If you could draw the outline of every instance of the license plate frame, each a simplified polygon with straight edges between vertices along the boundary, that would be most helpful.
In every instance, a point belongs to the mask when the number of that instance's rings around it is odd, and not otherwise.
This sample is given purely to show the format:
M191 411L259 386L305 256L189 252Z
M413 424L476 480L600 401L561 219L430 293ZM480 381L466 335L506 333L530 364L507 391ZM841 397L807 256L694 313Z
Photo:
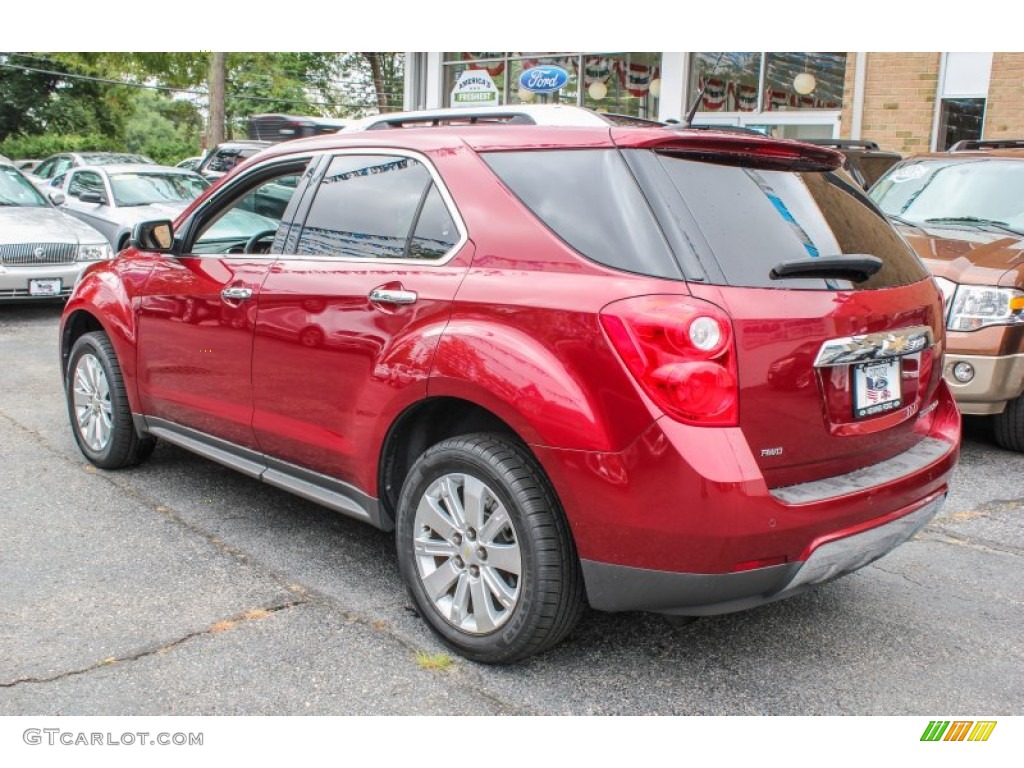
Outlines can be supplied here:
M29 280L28 285L29 295L35 297L59 297L62 289L62 282L61 278L40 278Z
M851 371L853 414L855 420L862 420L897 410L903 406L902 389L902 357L895 357L854 364Z

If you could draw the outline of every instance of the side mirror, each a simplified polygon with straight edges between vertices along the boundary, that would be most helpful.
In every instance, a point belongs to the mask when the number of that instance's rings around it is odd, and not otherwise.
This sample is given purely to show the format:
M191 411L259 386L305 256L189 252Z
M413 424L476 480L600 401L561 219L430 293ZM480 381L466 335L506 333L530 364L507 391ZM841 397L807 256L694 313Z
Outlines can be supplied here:
M158 220L138 223L134 228L131 240L133 245L141 250L155 252L168 253L172 251L174 240L173 223L169 220Z
M51 202L56 206L61 206L66 202L66 198L63 192L57 190L53 190L48 192L48 197Z
M106 204L106 196L99 192L93 191L84 191L79 196L79 200L84 203Z

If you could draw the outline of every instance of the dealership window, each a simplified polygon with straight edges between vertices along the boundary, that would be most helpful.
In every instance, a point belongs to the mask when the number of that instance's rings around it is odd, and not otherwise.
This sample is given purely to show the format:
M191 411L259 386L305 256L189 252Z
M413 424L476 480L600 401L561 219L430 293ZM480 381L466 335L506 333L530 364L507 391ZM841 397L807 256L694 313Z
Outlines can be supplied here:
M704 88L698 107L696 122L747 126L772 135L790 138L831 138L837 126L843 101L847 53L775 52L699 52L692 54L689 85L690 101Z
M942 99L940 107L938 134L938 149L943 150L948 149L957 142L963 140L976 140L982 138L982 132L986 100L982 98L963 98L959 99Z
M934 136L934 149L945 150L961 139L975 140L983 138L986 101L989 88L993 57L993 53L944 53L942 60Z
M653 119L657 118L660 93L661 53L585 53L451 52L443 56L445 104L450 105L450 94L461 73L469 69L486 70L497 88L500 103L508 105L530 103L559 103L585 106L599 111ZM538 66L557 66L568 72L568 79L563 87L553 93L533 93L519 88L519 78L524 71Z

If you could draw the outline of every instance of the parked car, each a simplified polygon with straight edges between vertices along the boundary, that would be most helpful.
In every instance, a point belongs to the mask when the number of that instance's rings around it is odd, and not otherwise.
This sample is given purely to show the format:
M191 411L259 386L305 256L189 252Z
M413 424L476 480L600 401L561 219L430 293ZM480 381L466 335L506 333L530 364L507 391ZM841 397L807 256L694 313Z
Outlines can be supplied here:
M196 171L203 160L203 156L196 156L187 158L177 163L175 167L186 170L192 171Z
M39 163L29 176L30 180L38 187L43 188L49 184L52 179L65 173L72 168L82 166L96 166L112 164L156 164L151 158L138 154L107 152L84 152L82 153L63 153L51 156Z
M131 248L84 277L61 318L61 355L73 434L87 459L110 470L143 461L159 437L395 534L399 568L420 616L446 643L472 660L504 664L546 650L568 636L584 608L699 616L745 609L802 592L880 558L927 523L943 503L958 454L960 418L939 367L945 343L941 293L916 254L840 168L842 156L826 148L734 132L602 125L557 127L504 123L355 131L279 144L240 165L175 220L140 223ZM209 241L210 229L270 183L294 190L278 222L229 249Z
M892 151L882 150L876 142L865 140L827 139L806 139L807 143L833 148L841 152L844 157L843 166L865 190L869 189L886 171L902 159L900 154Z
M273 144L269 141L243 140L224 142L216 147L203 158L196 171L205 177L212 180L220 178L237 165Z
M32 173L34 170L42 161L37 159L22 159L15 161L14 165L23 173Z
M68 296L79 274L88 264L110 258L112 254L110 247L96 230L56 209L9 161L0 161L0 300L23 299L54 299Z
M944 318L947 328L944 375L963 413L992 417L996 442L1007 450L1024 451L1024 232L1024 149L1004 149L974 140L965 150L921 155L895 166L869 193L882 210L889 215L935 276L945 296Z
M172 218L177 216L203 191L209 186L211 182L192 172L156 165L120 164L116 165L78 167L54 179L53 186L64 194L63 210L99 230L118 252L125 246L136 223L156 218Z
M316 116L301 116L282 114L259 114L248 117L247 132L250 139L274 142L286 141L318 135L335 133L353 122L347 119L327 118Z

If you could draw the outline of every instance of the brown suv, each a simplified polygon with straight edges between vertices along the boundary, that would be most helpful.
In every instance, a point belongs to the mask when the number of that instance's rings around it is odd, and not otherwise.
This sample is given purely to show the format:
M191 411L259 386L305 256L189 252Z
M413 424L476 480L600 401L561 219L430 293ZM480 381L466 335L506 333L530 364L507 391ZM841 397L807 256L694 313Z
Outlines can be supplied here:
M963 149L917 156L895 166L871 190L871 197L899 228L936 277L944 296L948 334L944 374L964 414L993 416L997 444L1011 450L1024 451L1024 150L1005 146L1024 146L1024 142L976 142Z

